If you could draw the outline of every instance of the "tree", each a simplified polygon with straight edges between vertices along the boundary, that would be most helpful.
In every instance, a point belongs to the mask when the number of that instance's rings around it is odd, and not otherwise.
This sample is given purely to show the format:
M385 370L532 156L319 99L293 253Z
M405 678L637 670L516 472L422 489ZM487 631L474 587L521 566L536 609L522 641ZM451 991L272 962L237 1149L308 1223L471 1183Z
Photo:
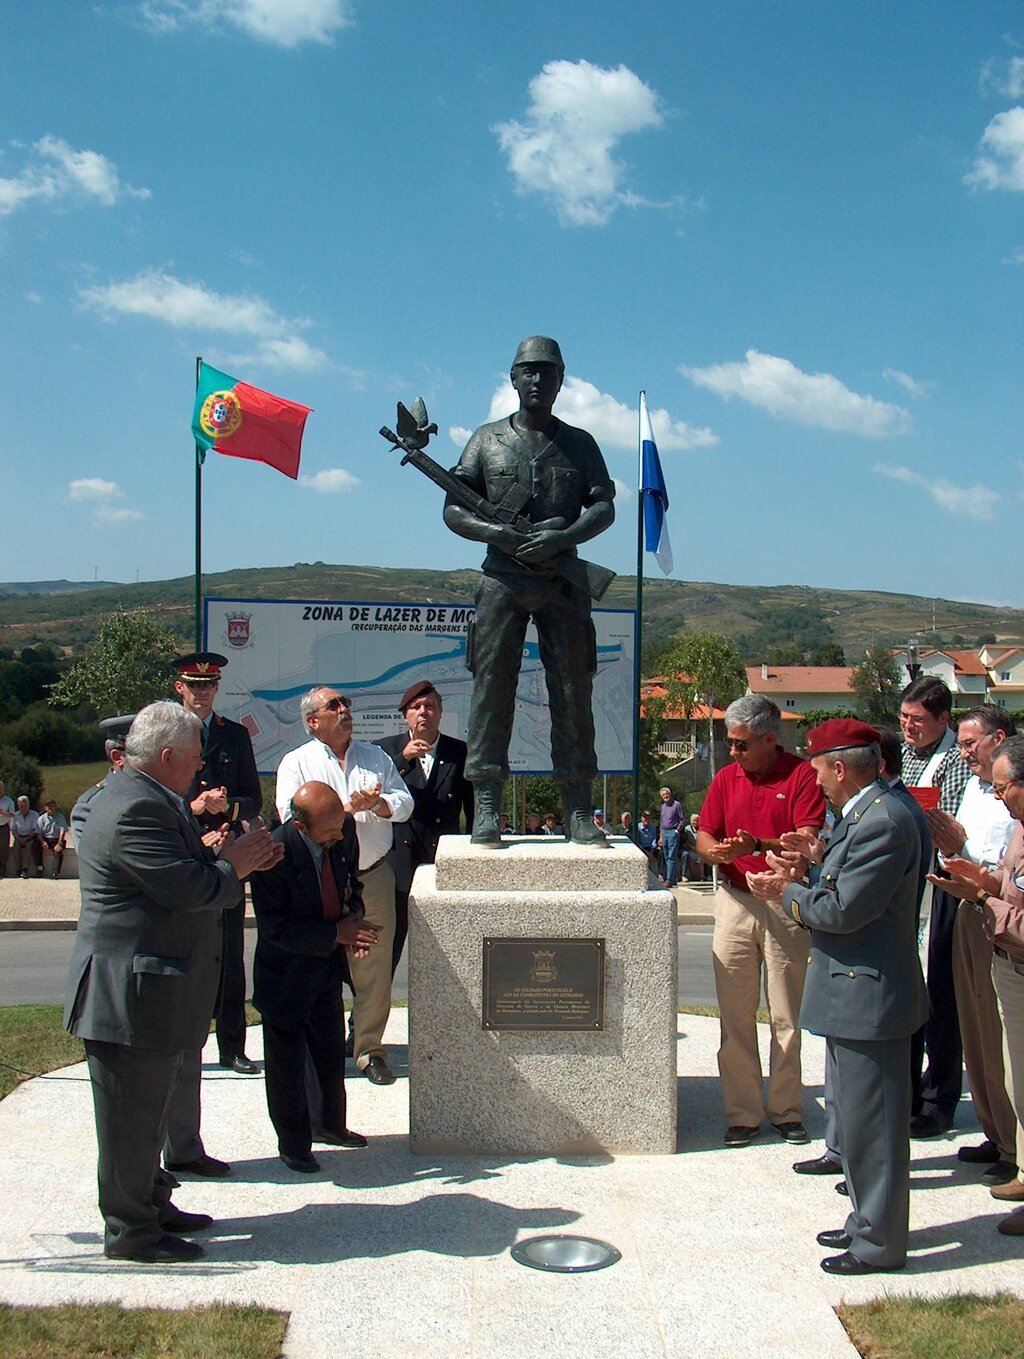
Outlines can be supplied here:
M170 663L178 653L178 643L171 632L156 621L149 610L142 608L127 610L120 604L115 611L102 619L96 641L50 690L51 702L57 706L72 707L89 700L97 711L110 714L129 713L158 698L169 696Z
M746 673L736 648L726 636L713 633L693 633L685 635L664 653L659 668L666 678L665 710L682 711L688 719L694 708L705 704L708 709L708 741L711 757L711 774L715 771L714 754L713 710L715 706L724 707L746 692L747 684Z
M900 671L887 646L876 645L868 648L862 661L854 670L850 678L850 688L856 693L858 711L865 721L873 724L894 725L899 721Z
M0 751L0 780L6 785L6 792L12 799L23 795L28 797L31 807L38 809L43 783L42 769L37 760L10 746L1 746Z
M816 667L841 667L847 665L842 645L837 641L826 641L818 645L812 652L809 658L809 665Z

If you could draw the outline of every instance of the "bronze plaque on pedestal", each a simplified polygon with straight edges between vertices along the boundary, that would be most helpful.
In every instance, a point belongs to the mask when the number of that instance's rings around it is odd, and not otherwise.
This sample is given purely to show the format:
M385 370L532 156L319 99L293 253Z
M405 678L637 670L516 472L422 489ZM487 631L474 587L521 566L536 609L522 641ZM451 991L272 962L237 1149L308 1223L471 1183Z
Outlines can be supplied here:
M485 937L483 941L483 981L482 1028L490 1030L523 1031L603 1031L605 1026L605 938L557 938Z

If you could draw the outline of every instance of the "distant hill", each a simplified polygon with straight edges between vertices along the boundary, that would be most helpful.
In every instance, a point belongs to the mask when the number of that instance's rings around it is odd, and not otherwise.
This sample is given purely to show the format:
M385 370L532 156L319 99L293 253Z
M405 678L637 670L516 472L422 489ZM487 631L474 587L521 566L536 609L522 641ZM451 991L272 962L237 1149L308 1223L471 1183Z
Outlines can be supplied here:
M57 581L11 582L0 582L0 598L7 595L46 595L97 589L117 586L117 582L74 582L66 580Z
M875 591L833 590L802 586L738 586L715 583L644 579L645 645L669 642L684 625L691 630L712 631L748 640L765 634L766 623L783 621L793 637L801 636L800 621L806 617L841 643L851 664L871 644L897 645L935 630L948 644L975 646L980 636L993 636L1000 642L1024 642L1024 610ZM79 649L94 637L100 617L120 604L151 609L186 642L192 635L193 579L188 576L165 581L124 584L69 582L14 583L0 586L0 645L17 648L39 642ZM478 575L476 570L436 571L318 563L243 569L203 576L207 596L326 600L472 603ZM623 576L614 581L601 606L627 609L635 606L635 577Z

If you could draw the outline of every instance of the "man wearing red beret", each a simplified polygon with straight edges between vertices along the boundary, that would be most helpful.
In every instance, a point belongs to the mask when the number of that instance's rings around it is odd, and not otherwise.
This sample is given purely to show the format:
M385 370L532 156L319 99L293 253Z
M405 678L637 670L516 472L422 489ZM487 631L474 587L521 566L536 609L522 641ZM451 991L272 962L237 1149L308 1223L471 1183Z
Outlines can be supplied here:
M789 917L810 932L810 956L800 1018L803 1029L826 1035L843 1167L850 1195L850 1211L843 1228L820 1232L818 1243L841 1251L821 1261L826 1273L850 1276L902 1268L906 1262L909 1214L910 1042L927 1015L928 1002L917 951L917 884L922 842L912 814L879 778L878 732L854 718L831 719L808 732L808 754L820 787L840 814L814 887L792 881L797 870L770 852L767 872L746 874L751 891L768 902L777 901Z
M466 743L441 732L442 698L429 680L421 680L409 686L398 704L408 729L375 742L390 755L413 798L414 809L409 820L394 827L394 844L389 858L395 873L396 924L392 960L392 976L399 962L408 931L408 902L413 875L418 866L434 862L440 836L459 833L461 812L470 828L473 821L473 786L465 779Z

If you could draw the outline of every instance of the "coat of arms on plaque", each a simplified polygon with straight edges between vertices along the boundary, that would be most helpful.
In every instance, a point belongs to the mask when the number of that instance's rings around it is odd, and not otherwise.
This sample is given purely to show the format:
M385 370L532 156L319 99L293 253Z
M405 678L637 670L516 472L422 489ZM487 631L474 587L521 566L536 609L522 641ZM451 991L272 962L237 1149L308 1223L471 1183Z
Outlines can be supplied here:
M530 970L530 980L534 983L546 984L555 982L558 977L558 972L555 962L556 953L552 950L534 950L533 955L534 963Z

